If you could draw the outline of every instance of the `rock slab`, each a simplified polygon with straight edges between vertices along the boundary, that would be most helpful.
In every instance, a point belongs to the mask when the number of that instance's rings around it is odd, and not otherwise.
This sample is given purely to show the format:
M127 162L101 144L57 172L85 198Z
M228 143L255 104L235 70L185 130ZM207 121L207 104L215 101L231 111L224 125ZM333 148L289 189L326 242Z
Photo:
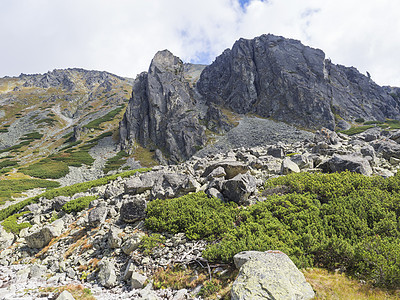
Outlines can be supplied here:
M242 260L244 256L248 257L246 262L241 266L239 274L232 287L231 296L232 300L247 300L275 299L273 300L311 299L315 296L312 288L310 284L306 282L304 275L299 271L295 265L287 255L279 251L272 251L262 252L252 251L248 254L241 252Z

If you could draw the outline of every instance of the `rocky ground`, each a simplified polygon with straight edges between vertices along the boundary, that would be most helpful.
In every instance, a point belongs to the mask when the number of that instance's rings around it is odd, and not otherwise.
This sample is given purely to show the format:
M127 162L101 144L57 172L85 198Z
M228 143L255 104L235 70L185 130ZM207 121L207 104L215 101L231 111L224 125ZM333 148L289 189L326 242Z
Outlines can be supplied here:
M201 265L210 272L223 272L228 266L210 266L202 256L202 251L207 245L207 241L192 241L187 239L183 233L172 235L165 234L165 247L158 248L148 255L139 248L142 238L150 233L144 226L146 204L154 199L173 198L192 192L201 191L227 201L234 201L241 205L248 205L265 199L258 192L267 178L293 172L328 172L348 170L368 175L392 176L398 170L400 162L400 131L383 131L373 128L352 138L323 129L311 137L308 133L304 141L284 144L280 142L251 148L240 148L202 157L195 156L181 165L158 166L146 173L137 173L131 177L121 178L109 183L69 197L60 196L50 200L43 198L36 204L32 204L23 209L30 212L19 217L18 223L29 222L33 227L23 229L17 234L8 233L0 228L0 299L56 299L58 293L41 291L38 287L52 287L70 284L80 284L91 290L96 299L199 299L200 285L190 290L153 289L151 281L157 269L177 264L184 266L192 264ZM89 208L76 213L61 213L60 218L54 221L53 212L61 212L61 206L68 201L84 196L99 196L89 204ZM256 265L248 272L257 274Z

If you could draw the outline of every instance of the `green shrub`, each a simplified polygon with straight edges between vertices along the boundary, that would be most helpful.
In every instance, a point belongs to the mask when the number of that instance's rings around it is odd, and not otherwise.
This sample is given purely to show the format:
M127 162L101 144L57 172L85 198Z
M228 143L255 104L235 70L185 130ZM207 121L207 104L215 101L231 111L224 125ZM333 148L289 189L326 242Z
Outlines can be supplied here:
M164 244L166 240L166 238L160 234L154 233L156 234L151 234L142 238L139 247L143 254L147 255L151 254L154 249L158 247L164 247L163 243Z
M68 201L67 203L63 205L62 210L66 212L67 213L75 212L79 212L88 207L91 201L92 201L98 198L98 196L86 196Z
M358 123L364 123L365 121L365 119L363 118L359 118L355 119L355 122Z
M37 132L33 132L31 133L26 134L20 139L24 140L28 140L31 141L36 140L40 140L43 136L44 135Z
M339 132L352 136L350 135L353 135L358 134L363 132L366 131L366 130L374 127L373 125L362 125L364 126L352 127L347 130L343 130Z
M30 213L30 211L26 211L21 213L12 215L5 219L2 223L3 228L8 232L11 232L15 234L19 234L20 231L24 228L32 227L32 225L30 223L26 222L18 224L17 222L18 218L28 213Z
M214 239L219 237L231 227L235 219L235 213L234 204L226 204L216 198L210 198L203 192L198 192L177 198L162 200L158 199L150 202L147 207L147 217L145 221L146 227L153 231L160 232L165 231L175 233L184 232L189 239L198 239L203 238Z
M288 254L298 267L321 266L331 270L339 268L361 279L369 280L380 286L391 287L398 287L400 283L400 268L398 264L400 257L400 174L389 178L375 177L367 177L357 173L343 172L344 173L322 174L298 173L271 179L266 182L265 187L266 200L245 208L241 208L223 203L217 199L209 198L202 192L187 195L179 198L153 201L148 204L145 226L154 232L185 232L188 238L193 239L207 238L214 241L203 253L204 257L212 261L231 262L234 254L247 250L280 250ZM270 189L283 186L286 194L272 194Z
M16 166L18 165L18 162L16 161L12 161L8 159L0 161L0 169L7 167Z

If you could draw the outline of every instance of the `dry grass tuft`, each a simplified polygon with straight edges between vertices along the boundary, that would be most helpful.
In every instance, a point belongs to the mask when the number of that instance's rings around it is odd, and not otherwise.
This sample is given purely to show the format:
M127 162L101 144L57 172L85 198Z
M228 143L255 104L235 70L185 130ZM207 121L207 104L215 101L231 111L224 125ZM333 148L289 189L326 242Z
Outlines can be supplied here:
M369 284L364 284L357 280L349 278L344 274L328 272L326 269L311 268L303 270L306 279L311 285L316 293L316 300L320 299L329 300L333 299L360 300L389 300L400 299L400 290L396 291L387 291L373 287Z

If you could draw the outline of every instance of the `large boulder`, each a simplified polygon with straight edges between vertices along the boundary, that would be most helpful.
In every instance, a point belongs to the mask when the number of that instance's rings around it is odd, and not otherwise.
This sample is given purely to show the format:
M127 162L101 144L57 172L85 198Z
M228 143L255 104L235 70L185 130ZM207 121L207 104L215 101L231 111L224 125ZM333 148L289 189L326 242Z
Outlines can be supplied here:
M285 175L289 174L290 173L299 173L300 171L300 170L299 166L288 157L287 157L283 159L281 167L281 173Z
M249 300L274 299L278 300L307 299L312 299L315 295L311 285L307 283L304 276L287 255L279 251L274 251L260 252L252 251L246 259L243 258L244 254L239 254L242 256L239 274L232 287L231 296L231 300Z
M98 267L99 265L98 282L106 288L110 288L115 286L117 282L117 278L114 266L114 264L110 261L106 259L104 259L99 262Z
M368 176L372 174L372 169L368 160L363 157L354 155L339 155L335 154L333 157L322 163L319 167L325 172L342 172L347 170L353 172L359 173Z
M42 248L47 245L48 245L50 241L54 238L59 236L62 232L64 228L64 223L62 219L58 219L51 224L44 227L40 229L25 237L25 241L26 241L28 247L33 248Z
M375 142L371 143L377 153L381 154L384 158L388 160L392 157L400 159L400 145L397 143L391 140L382 140Z
M224 169L226 176L225 174L226 179L230 179L234 177L239 174L243 174L247 172L249 168L248 169L248 165L241 162L230 160L223 160L225 161L218 162L211 165L207 167L202 175L202 177L206 177L210 175L213 171L217 169L222 168Z
M146 200L137 196L134 196L130 198L125 200L122 204L122 205L120 209L120 218L124 221L130 223L132 223L145 218L146 214L146 210L147 204Z
M239 204L244 204L247 200L251 194L252 194L257 190L257 186L256 181L252 175L246 174L238 174L233 178L224 182L222 186L222 192L224 199L229 200L235 202Z
M200 188L200 184L195 180L193 176L185 174L165 173L157 179L151 191L151 198L154 199L158 198L161 199L172 198L182 196L188 193L198 191Z
M90 226L95 227L99 225L104 223L106 219L108 213L108 209L105 205L101 205L96 207L89 212L88 218L88 222Z
M0 251L11 246L14 240L14 236L12 233L8 233L6 230L5 231L1 225L0 224Z

